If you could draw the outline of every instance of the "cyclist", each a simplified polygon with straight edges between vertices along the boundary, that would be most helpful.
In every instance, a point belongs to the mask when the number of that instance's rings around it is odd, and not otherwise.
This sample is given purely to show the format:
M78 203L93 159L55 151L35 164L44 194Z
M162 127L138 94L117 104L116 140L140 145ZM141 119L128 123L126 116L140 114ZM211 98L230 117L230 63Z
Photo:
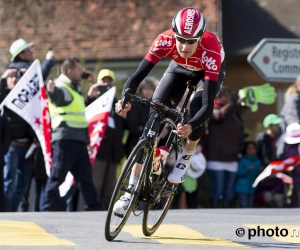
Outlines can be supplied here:
M131 93L135 93L139 84L159 61L163 57L172 59L168 67L158 85L155 91L152 100L174 108L175 108L180 101L185 92L187 82L198 87L190 105L190 113L192 117L188 123L184 125L178 124L177 131L172 131L182 138L187 138L187 142L183 151L179 156L173 169L168 177L168 181L175 184L183 182L189 168L194 150L204 131L204 126L202 126L212 113L214 106L214 100L220 88L225 75L225 71L224 50L218 38L211 32L206 29L206 24L205 19L199 10L192 7L188 7L179 11L174 17L172 21L172 28L160 34L152 44L148 52L136 71L126 82L124 89L131 88ZM131 194L126 193L114 204L114 212L124 214L130 201ZM124 109L122 109L122 99L115 106L116 113L125 118L131 107L131 103L127 103ZM141 166L136 166L131 174L129 184L133 189L139 178ZM149 119L149 127L154 116Z

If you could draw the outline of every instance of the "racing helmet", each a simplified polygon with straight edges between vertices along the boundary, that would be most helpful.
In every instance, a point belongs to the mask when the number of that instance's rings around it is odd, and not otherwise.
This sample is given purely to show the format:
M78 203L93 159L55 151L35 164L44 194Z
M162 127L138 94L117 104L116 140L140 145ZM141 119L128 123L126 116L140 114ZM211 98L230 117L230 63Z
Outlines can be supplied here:
M204 33L206 29L206 23L205 19L199 10L195 8L191 7L186 7L178 12L174 17L172 21L172 28L174 32L185 37L193 38L197 38L202 36Z

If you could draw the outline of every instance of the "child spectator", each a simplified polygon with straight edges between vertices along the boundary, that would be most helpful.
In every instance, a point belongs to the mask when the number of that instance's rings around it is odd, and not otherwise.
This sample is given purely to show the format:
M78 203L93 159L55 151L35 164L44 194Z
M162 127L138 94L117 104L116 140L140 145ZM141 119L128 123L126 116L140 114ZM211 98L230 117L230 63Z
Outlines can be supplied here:
M255 142L251 141L245 143L245 150L244 154L240 160L239 163L236 181L235 190L238 202L240 208L253 208L254 193L255 189L251 186L258 175L260 171L260 167L262 166L262 162L259 159L257 155L257 151Z

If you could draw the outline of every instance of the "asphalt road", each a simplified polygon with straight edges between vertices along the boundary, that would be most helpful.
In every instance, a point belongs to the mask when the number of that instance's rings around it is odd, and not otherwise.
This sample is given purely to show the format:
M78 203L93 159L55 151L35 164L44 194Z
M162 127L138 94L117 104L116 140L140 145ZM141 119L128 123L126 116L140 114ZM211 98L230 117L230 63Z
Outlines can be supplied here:
M143 236L141 227L142 215L138 217L131 215L124 229L113 242L107 242L104 237L104 228L106 212L73 212L69 213L63 212L49 213L0 213L0 249L57 249L61 250L68 249L111 249L115 250L144 249L151 250L170 249L174 250L181 249L243 249L247 248L278 249L300 249L300 209L199 209L197 210L170 210L158 231L151 238ZM297 229L299 234L297 238Z

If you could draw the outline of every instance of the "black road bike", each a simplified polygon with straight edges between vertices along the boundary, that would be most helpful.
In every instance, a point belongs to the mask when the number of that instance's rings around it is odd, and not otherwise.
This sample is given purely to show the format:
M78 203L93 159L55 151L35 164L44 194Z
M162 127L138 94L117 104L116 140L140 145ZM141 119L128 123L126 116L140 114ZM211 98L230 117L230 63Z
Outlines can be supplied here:
M123 109L125 104L132 101L136 101L151 107L155 117L149 128L145 127L143 134L123 166L122 171L119 177L112 196L107 214L105 228L105 236L106 240L111 241L119 234L132 212L137 216L143 213L142 229L145 236L151 236L158 228L164 219L176 193L177 185L168 182L167 177L173 167L167 165L163 166L161 174L157 175L152 173L152 169L154 154L157 145L156 141L161 127L168 123L176 131L178 122L185 123L187 116L187 111L186 107L191 96L196 87L190 86L188 81L187 85L189 90L184 102L181 111L174 109L148 99L135 95L129 94L129 90L125 91L123 102ZM176 159L178 158L178 154L181 146L183 149L182 141L177 135L171 132L168 137L166 144L170 152L175 151ZM118 214L113 211L114 204L127 192L131 194L131 199L126 211L123 215ZM137 163L142 165L138 183L132 190L129 186L129 180L133 167ZM175 121L166 117L167 113L176 117ZM144 203L143 212L139 210L140 203Z

